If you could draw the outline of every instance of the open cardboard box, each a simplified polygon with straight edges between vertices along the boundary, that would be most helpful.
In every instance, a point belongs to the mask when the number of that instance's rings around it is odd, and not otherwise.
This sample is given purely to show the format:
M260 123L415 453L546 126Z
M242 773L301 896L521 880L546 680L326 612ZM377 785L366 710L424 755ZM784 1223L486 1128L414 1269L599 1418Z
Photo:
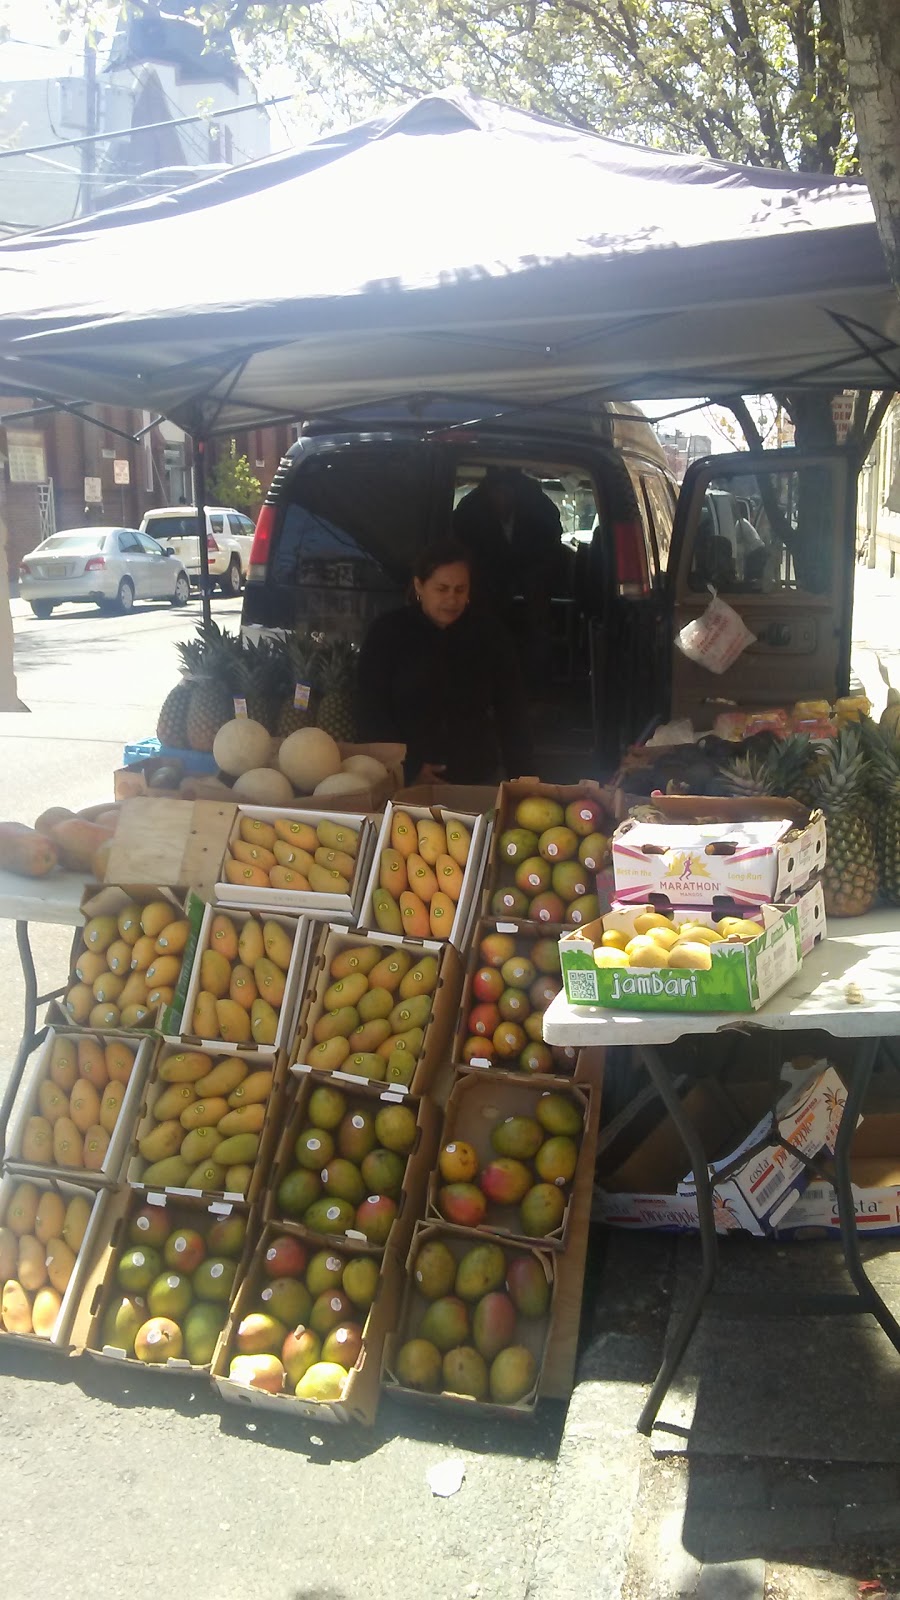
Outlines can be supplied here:
M800 829L788 818L746 822L690 823L621 822L612 838L612 854L616 899L621 902L653 902L657 907L709 907L721 900L756 908L802 889L824 867L826 856L825 818L818 812Z
M175 986L175 997L170 1007L161 1009L142 1029L123 1030L120 1026L109 1029L98 1028L90 1023L80 1024L70 1015L64 998L52 1001L47 1012L47 1021L57 1028L101 1035L120 1033L137 1039L173 1024L178 1018L196 942L202 903L195 895L191 906L171 887L158 887L129 880L126 886L87 884L80 908L84 923L99 915L117 916L132 900L145 904L156 899L171 902L174 920L187 917L191 925L191 934L182 956L181 972ZM76 928L70 952L66 993L79 982L75 970L76 963L85 949L83 925Z
M213 893L217 904L286 912L292 914L302 910L335 920L356 921L369 874L376 833L375 824L363 813L320 811L295 812L288 809L243 805L236 807L226 846L226 858L231 856L231 843L240 836L241 818L248 817L274 825L275 821L300 822L312 827L324 822L352 828L358 832L358 844L349 893L306 890L246 887L228 881L224 874L224 858L220 870L220 876Z
M765 1083L723 1084L712 1078L693 1083L684 1098L684 1108L696 1128L712 1167L734 1169L714 1182L716 1227L722 1233L738 1229L760 1237L775 1232L809 1184L810 1172L799 1158L765 1137L777 1127L783 1139L809 1157L826 1147L844 1103L845 1089L835 1069L823 1060L798 1087L786 1090L771 1110L771 1090ZM608 1149L599 1161L593 1214L608 1225L691 1233L698 1228L697 1194L690 1174L683 1177L687 1156L677 1130L667 1115L625 1155ZM749 1151L761 1142L762 1148L753 1155Z
M859 1123L851 1141L850 1161L857 1229L861 1234L885 1237L900 1236L900 1112L871 1112ZM840 1234L840 1223L836 1191L831 1183L814 1177L792 1208L779 1232L779 1237L815 1237Z
M237 1291L251 1257L256 1224L254 1214L245 1206L236 1206L229 1202L185 1197L176 1198L159 1192L145 1192L124 1188L110 1198L101 1235L97 1240L91 1269L86 1277L72 1332L73 1343L97 1360L170 1376L177 1375L201 1376L209 1373L210 1363L194 1364L185 1356L154 1364L143 1363L124 1349L103 1343L104 1323L112 1295L126 1293L117 1282L118 1261L125 1250L130 1248L129 1231L132 1220L145 1207L159 1208L165 1214L170 1230L189 1228L206 1237L211 1227L219 1220L235 1215L245 1219L246 1231L240 1259L234 1262L236 1270L227 1298L220 1301L223 1326L227 1318L229 1304Z
M515 1071L521 1055L504 1056L479 1049L477 1041L483 1036L470 1030L469 1019L475 1006L480 1004L473 991L475 975L486 963L481 954L482 941L494 934L503 935L515 940L515 954L528 958L536 943L546 941L554 948L567 929L563 925L509 920L481 919L474 929L451 1057L456 1062L482 1067L495 1067L503 1071ZM542 1050L549 1052L552 1062L548 1061L545 1071L559 1070L567 1073L574 1069L576 1052L568 1047L550 1047L537 1040L528 1042L542 1044ZM541 972L536 976L555 978L562 989L558 951L555 972Z
M394 810L403 811L414 821L432 820L442 823L452 819L461 822L470 833L471 841L468 858L464 871L462 888L450 931L445 937L459 950L467 948L477 906L484 865L490 841L491 825L488 816L438 807L397 806L388 802L379 831L359 919L359 928L380 933L373 910L373 895L379 884L382 851L390 846Z
M534 1416L541 1384L545 1354L555 1313L556 1274L554 1253L535 1244L527 1245L512 1244L508 1239L438 1223L420 1222L415 1230L406 1263L406 1277L396 1330L386 1340L382 1381L386 1392L396 1397L478 1415L495 1415L520 1419ZM396 1358L403 1345L416 1337L430 1302L421 1293L416 1282L416 1258L422 1246L432 1240L439 1240L447 1246L458 1262L474 1246L493 1242L501 1247L508 1262L515 1256L531 1256L537 1261L551 1291L546 1314L535 1319L517 1315L514 1342L529 1349L537 1365L536 1383L527 1394L514 1404L502 1404L444 1391L436 1393L409 1389L400 1382L396 1372Z
M285 1087L288 1080L286 1053L240 1052L240 1060L249 1074L264 1071L271 1075L271 1086L264 1108L264 1120L259 1133L259 1145L252 1167L252 1175L246 1195L227 1191L200 1190L170 1184L162 1191L169 1195L199 1197L209 1201L221 1199L234 1203L254 1203L266 1178L285 1115ZM174 1086L162 1080L160 1070L165 1061L180 1052L181 1047L170 1044L162 1044L142 1101L138 1122L128 1149L128 1163L124 1178L131 1188L147 1189L143 1175L150 1164L140 1153L139 1142L158 1125L154 1112L154 1106L162 1094ZM233 1061L234 1053L210 1055L210 1071L222 1060ZM197 1100L196 1094L193 1101L186 1096L185 1108ZM151 1186L156 1193L161 1187L157 1184Z
M305 915L299 918L206 905L195 949L183 1010L180 1039L208 1053L221 1054L260 1052L273 1056L288 1046L296 1026L314 924ZM292 950L287 972L283 999L278 1012L278 1022L275 1037L271 1044L257 1044L251 1039L233 1043L222 1040L205 1040L192 1030L194 1008L200 988L200 970L203 953L209 946L212 922L218 914L227 915L239 931L252 916L260 923L273 922L283 929L291 940ZM167 1027L165 1036L169 1042L176 1042L176 1037Z
M265 1221L291 1221L302 1224L302 1218L283 1213L278 1193L285 1178L298 1167L294 1151L298 1137L310 1125L309 1102L313 1091L324 1086L339 1088L346 1097L348 1115L360 1109L375 1115L385 1105L405 1105L415 1114L417 1127L414 1146L407 1158L400 1194L396 1196L397 1211L386 1244L371 1244L360 1230L348 1227L345 1233L315 1234L305 1227L306 1235L319 1241L319 1248L341 1245L346 1240L363 1250L378 1255L386 1248L402 1251L406 1247L416 1221L423 1213L428 1177L436 1161L439 1118L438 1110L428 1099L419 1099L381 1084L355 1080L351 1083L336 1083L334 1074L309 1073L302 1078L294 1104L281 1134L265 1196L263 1213Z
M497 806L498 791L495 785L435 784L416 784L399 789L392 798L394 806L404 808L410 806L430 809L438 807L457 813L492 814Z
M791 902L754 908L753 920L762 923L765 932L745 942L710 944L711 966L708 970L662 967L598 967L593 957L605 931L616 930L632 938L636 916L658 909L650 904L618 907L597 920L562 936L559 943L566 998L570 1005L591 1005L619 1011L641 1011L746 1013L756 1011L782 987L800 967L805 952L827 934L821 882L817 879ZM672 923L699 922L713 928L727 907L699 907L672 913Z
M267 1223L237 1295L213 1358L211 1375L214 1386L228 1403L269 1411L277 1415L333 1424L356 1423L369 1426L375 1421L380 1393L380 1374L385 1337L395 1324L402 1281L402 1263L391 1249L381 1258L379 1282L374 1301L363 1319L363 1348L337 1401L318 1401L299 1398L292 1392L271 1393L236 1382L229 1375L234 1335L243 1317L260 1308L260 1293L265 1281L262 1264L273 1238L289 1233L307 1242L311 1255L321 1248L315 1237L289 1223ZM329 1252L345 1261L366 1252L348 1239L329 1247Z
M580 1165L585 1132L591 1122L590 1087L562 1084L552 1077L528 1077L496 1071L486 1074L476 1071L460 1071L448 1100L440 1140L441 1151L454 1141L470 1144L477 1154L479 1174L497 1155L490 1138L495 1128L508 1117L534 1118L539 1100L550 1094L561 1096L575 1105L581 1118L581 1132L577 1137ZM503 1236L560 1250L565 1246L570 1215L572 1194L578 1174L578 1167L570 1183L561 1184L567 1204L559 1225L544 1236L530 1236L523 1230L519 1205L506 1206L488 1201L484 1221L472 1231ZM428 1179L427 1219L446 1222L439 1206L439 1194L444 1181L436 1168ZM541 1181L535 1171L534 1184ZM532 1160L524 1163L533 1169Z
M10 1202L20 1186L27 1183L41 1193L56 1192L66 1206L73 1198L82 1197L90 1208L90 1215L70 1280L61 1298L61 1306L48 1340L34 1334L12 1333L0 1323L0 1346L16 1343L30 1347L43 1346L67 1351L75 1341L72 1336L73 1324L80 1302L86 1277L101 1243L108 1209L113 1200L108 1190L90 1188L84 1183L46 1174L30 1176L6 1173L0 1181L0 1230L5 1226Z
M303 1003L291 1065L291 1071L298 1075L309 1071L309 1052L314 1043L314 1028L325 1013L324 995L331 983L330 968L337 955L346 950L370 948L374 945L386 953L396 949L406 952L414 965L427 955L433 956L438 964L436 987L433 992L431 1012L409 1085L394 1085L415 1096L429 1092L440 1067L446 1059L457 1012L462 975L461 965L455 949L443 941L408 941L390 935L351 932L332 925L324 931L309 964L306 995ZM377 1083L385 1080L362 1078L339 1067L331 1074L337 1081L348 1087L360 1082Z
M27 1082L25 1093L18 1098L6 1144L4 1164L9 1171L51 1174L88 1186L99 1183L105 1186L118 1184L126 1158L145 1083L157 1046L156 1040L129 1033L88 1035L78 1031L50 1028ZM41 1084L47 1080L56 1040L61 1037L71 1037L76 1046L87 1037L94 1037L100 1049L118 1040L135 1056L102 1164L97 1170L61 1166L54 1162L43 1164L27 1161L21 1153L28 1118L40 1114L39 1093Z
M501 916L514 908L502 905L497 897L503 888L513 884L513 868L502 853L501 839L507 831L517 826L515 814L519 804L526 799L542 799L555 802L564 809L572 803L583 799L602 811L596 830L607 835L610 830L609 793L594 780L583 779L574 784L562 785L541 782L538 778L525 777L501 783L497 799L497 812L487 874L485 880L486 893L483 914ZM594 891L591 883L589 892Z

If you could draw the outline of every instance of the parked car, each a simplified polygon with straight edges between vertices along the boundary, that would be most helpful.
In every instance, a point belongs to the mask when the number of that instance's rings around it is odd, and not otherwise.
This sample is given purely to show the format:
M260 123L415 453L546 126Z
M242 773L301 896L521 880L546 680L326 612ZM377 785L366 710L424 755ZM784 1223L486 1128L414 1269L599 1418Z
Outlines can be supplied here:
M190 583L181 559L149 536L129 528L87 527L56 532L24 557L19 566L19 596L29 602L36 617L47 618L58 604L85 601L123 612L130 612L136 600L167 600L174 606L184 606L190 598Z
M226 595L237 596L247 575L254 530L254 523L242 513L232 508L207 506L206 511L207 545L210 578ZM140 529L172 549L181 560L192 584L199 586L201 582L200 552L196 508L188 506L152 509L143 516Z

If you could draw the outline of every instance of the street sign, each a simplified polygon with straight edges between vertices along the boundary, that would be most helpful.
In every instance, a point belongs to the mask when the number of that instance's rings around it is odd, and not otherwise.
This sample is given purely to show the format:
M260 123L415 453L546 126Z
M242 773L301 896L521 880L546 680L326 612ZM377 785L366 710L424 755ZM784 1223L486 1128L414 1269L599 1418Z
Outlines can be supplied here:
M130 483L130 462L126 459L116 459L114 462L114 481L116 485L128 486Z
M837 445L845 443L853 419L855 398L855 392L845 392L832 398L831 407Z
M98 477L85 476L84 481L84 500L86 505L97 504L102 504L102 479Z

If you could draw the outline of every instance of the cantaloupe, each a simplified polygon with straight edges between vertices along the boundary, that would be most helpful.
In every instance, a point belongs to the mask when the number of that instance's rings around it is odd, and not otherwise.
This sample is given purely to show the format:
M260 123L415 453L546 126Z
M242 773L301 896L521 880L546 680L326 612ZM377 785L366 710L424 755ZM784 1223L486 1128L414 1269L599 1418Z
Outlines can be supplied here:
M278 763L281 770L299 792L308 794L313 792L323 780L339 772L341 768L341 757L337 744L324 730L308 727L293 732L283 741L278 754Z
M236 799L263 806L274 807L289 805L294 798L294 793L290 782L286 776L272 768L255 768L240 775L236 780L232 792Z
M382 782L387 778L387 768L375 758L360 753L347 758L342 763L342 771L354 773L364 779L367 785L373 786Z
M313 792L318 796L353 794L363 795L369 787L368 781L362 778L359 773L341 771L324 779L318 784Z
M230 776L237 777L252 770L264 767L270 755L272 742L270 733L263 725L252 719L243 717L230 720L221 727L215 737L213 748L213 755L219 769Z

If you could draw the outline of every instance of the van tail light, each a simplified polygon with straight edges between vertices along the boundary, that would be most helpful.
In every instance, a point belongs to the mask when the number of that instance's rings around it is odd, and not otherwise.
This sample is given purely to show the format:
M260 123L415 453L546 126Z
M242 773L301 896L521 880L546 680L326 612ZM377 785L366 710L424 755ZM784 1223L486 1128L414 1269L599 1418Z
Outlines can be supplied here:
M650 594L650 587L645 548L643 526L639 519L614 521L612 530L615 555L616 582L618 595L623 598L642 598Z
M253 538L248 566L248 582L261 582L265 581L267 567L270 556L276 517L276 506L265 504L260 510Z
M105 558L102 555L98 555L87 560L85 564L85 573L105 570L106 566Z
M208 551L212 553L218 553L219 550L219 546L215 538L212 534L207 534L206 546Z

